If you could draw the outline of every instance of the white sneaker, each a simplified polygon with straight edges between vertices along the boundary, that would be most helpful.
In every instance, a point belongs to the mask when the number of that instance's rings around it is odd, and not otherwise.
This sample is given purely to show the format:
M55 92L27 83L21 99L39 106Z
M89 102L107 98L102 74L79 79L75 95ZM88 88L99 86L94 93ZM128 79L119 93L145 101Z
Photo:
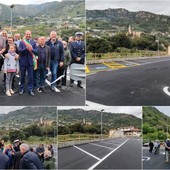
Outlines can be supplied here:
M14 94L14 91L11 89L9 90L11 94Z
M6 93L7 96L11 96L11 94L9 90L7 90Z
M60 90L55 87L52 87L52 90L56 92L62 92Z

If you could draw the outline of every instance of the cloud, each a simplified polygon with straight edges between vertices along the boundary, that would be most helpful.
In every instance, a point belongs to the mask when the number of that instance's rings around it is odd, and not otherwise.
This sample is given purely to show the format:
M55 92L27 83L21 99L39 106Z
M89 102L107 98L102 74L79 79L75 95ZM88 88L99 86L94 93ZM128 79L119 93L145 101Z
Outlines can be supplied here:
M1 0L0 3L3 4L9 5L14 4L40 4L48 2L58 1L62 1L60 0L35 0L37 1L33 0L22 0L24 1L18 0L11 0L9 1L5 0Z
M154 0L148 1L142 0L144 1L135 0L137 1L127 0L121 0L117 1L111 0L105 0L107 1L101 0L98 1L94 0L87 0L86 3L86 9L92 10L93 9L100 9L117 8L124 8L130 11L146 11L158 14L170 15L170 10L169 1L167 0L162 1Z
M11 111L19 110L20 109L25 108L22 106L1 106L0 109L0 114L6 113L4 114L6 114L10 112Z

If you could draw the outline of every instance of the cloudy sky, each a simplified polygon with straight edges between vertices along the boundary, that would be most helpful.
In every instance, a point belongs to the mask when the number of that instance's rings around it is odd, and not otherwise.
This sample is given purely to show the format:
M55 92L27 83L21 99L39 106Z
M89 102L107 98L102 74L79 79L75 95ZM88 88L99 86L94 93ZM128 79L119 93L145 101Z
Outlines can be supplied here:
M1 106L0 109L0 114L6 113L4 114L6 114L10 112L11 111L18 110L24 108L23 106Z
M133 115L139 118L142 118L142 107L136 106L130 107L132 106L127 107L129 106L125 107L121 106L122 107L117 106L113 106L109 107L110 106L95 107L91 107L87 106L89 107L58 107L58 110L72 109L72 108L76 109L80 108L78 109L91 110L95 110L102 111L100 110L104 109L104 112L119 113L124 113Z
M8 5L15 4L40 4L48 2L57 1L62 1L60 0L0 0L0 3Z
M170 116L170 106L156 106L157 109L163 113L169 116Z
M149 0L151 1L145 0L118 0L120 1L112 0L86 0L86 9L92 10L93 9L100 9L117 8L124 8L129 10L130 11L147 11L152 12L158 14L170 15L170 5L169 0L161 0L163 1L157 0Z

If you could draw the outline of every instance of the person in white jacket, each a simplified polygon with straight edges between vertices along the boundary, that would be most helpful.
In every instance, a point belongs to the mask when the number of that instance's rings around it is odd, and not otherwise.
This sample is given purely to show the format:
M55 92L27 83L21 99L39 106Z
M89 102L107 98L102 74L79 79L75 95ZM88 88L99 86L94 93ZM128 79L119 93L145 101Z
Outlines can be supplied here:
M16 46L14 45L10 45L8 53L5 55L4 66L4 72L6 75L6 95L8 96L12 96L10 95L15 93L14 92L12 89L12 81L15 74L19 72L19 67L18 54L16 52Z

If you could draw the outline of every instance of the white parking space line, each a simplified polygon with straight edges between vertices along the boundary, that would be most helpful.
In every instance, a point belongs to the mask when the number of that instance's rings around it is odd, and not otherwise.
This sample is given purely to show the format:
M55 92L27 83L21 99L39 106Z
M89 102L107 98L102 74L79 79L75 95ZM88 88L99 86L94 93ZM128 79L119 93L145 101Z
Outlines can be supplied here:
M110 147L109 147L101 145L99 145L94 143L90 143L88 144L94 145L105 148L113 150L111 149L115 149Z
M100 142L103 143L107 144L118 145L122 143L114 143L104 142Z
M74 145L72 146L79 150L85 153L98 160L99 160L101 159L97 157L86 151Z
M169 97L170 95L170 93L168 89L170 88L168 87L164 87L163 89L164 93L168 95Z
M87 170L92 170L98 165L111 155L113 153L117 150L129 140L128 138L127 140L120 145L116 148L113 150L108 154L96 163Z

